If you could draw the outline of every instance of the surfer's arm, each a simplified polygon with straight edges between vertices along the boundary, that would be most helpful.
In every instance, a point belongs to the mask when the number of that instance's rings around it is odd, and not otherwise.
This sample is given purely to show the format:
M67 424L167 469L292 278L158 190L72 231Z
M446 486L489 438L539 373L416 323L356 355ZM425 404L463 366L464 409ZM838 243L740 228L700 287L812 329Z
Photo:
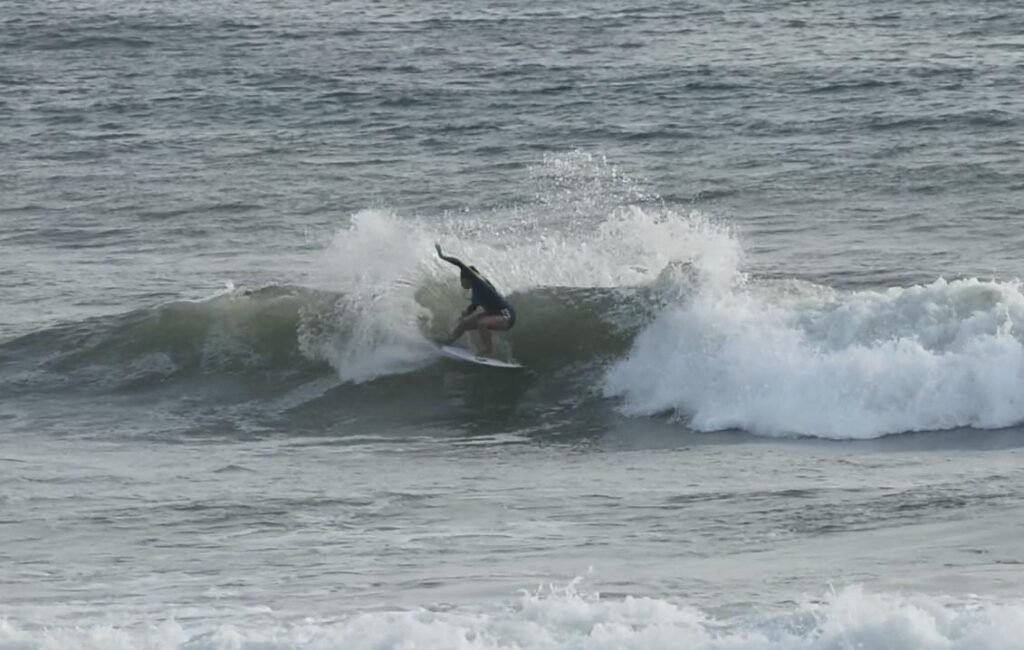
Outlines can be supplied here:
M443 254L442 250L439 244L435 244L435 248L440 258L445 261L458 267L460 270L469 272L466 266L462 261L457 258L451 256L447 256Z

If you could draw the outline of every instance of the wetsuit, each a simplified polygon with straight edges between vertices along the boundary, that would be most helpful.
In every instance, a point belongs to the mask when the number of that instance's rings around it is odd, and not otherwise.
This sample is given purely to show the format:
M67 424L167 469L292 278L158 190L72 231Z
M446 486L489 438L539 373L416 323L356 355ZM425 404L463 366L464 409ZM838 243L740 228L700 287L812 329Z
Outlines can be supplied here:
M441 255L442 259L460 268L461 272L469 278L471 286L472 296L470 305L463 313L468 315L481 306L485 314L502 316L508 323L508 330L515 325L516 317L514 309L489 281L482 277L476 269L465 264L456 258Z

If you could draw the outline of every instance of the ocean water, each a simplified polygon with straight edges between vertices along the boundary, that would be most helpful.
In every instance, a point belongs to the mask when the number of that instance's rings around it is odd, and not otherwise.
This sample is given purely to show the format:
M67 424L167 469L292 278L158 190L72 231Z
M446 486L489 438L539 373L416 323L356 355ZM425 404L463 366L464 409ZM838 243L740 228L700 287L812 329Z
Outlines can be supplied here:
M1013 2L846 0L752 2L577 0L562 2L360 0L163 2L6 0L0 12L0 650L478 648L482 649L983 650L1024 649L1024 174L1024 8ZM493 371L441 358L428 341L446 332L467 302L453 269L436 258L433 243L481 268L517 307L517 326L499 337L498 354L524 364L524 371Z

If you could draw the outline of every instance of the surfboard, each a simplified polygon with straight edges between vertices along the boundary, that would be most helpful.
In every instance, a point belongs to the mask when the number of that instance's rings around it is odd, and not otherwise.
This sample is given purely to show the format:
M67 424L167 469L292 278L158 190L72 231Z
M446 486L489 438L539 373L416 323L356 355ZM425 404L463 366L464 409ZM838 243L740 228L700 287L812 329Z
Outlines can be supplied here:
M510 368L508 369L522 368L521 364L509 363L494 358L481 356L467 349L459 347L447 345L438 345L438 349L445 355L451 358L481 365L499 368Z

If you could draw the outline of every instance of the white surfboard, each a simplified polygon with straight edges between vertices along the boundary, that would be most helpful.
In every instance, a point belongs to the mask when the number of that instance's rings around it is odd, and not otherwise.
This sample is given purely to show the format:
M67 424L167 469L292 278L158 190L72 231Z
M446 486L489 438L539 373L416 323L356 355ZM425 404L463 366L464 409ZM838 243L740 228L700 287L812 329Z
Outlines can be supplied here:
M522 368L521 364L509 363L493 358L478 355L467 349L459 347L447 345L439 345L438 348L442 353L451 358L487 366L501 368Z

